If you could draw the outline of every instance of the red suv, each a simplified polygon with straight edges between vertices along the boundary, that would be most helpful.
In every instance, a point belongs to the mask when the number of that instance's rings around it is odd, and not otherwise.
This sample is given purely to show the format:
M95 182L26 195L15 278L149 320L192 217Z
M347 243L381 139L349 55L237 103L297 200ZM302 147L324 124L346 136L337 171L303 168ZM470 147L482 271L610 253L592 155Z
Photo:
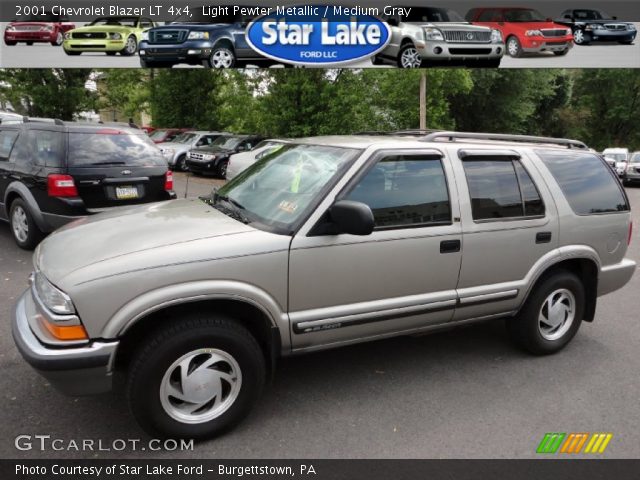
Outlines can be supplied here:
M75 24L69 23L66 17L55 15L49 12L39 15L27 15L20 17L6 26L4 34L4 40L5 44L11 46L15 45L19 42L24 42L28 45L32 45L35 42L50 43L55 46L63 45L64 33L75 28Z
M524 8L497 7L499 8L474 8L467 13L466 20L474 24L487 26L494 29L500 30L505 41L508 54L514 57L520 57L524 53L537 53L549 51L559 56L566 55L573 45L573 37L571 29L556 23L545 17L536 10Z

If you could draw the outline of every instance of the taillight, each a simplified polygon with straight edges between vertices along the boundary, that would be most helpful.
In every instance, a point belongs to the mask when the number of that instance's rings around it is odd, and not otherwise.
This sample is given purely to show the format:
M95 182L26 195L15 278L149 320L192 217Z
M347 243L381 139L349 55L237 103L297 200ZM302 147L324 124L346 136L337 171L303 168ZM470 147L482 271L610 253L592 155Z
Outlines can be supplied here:
M173 190L173 175L172 171L167 171L165 175L165 184L164 189L167 191Z
M628 239L628 245L630 245L632 237L633 227L633 223L631 220L629 224Z
M50 174L48 177L48 195L52 197L74 197L79 195L75 185L73 177L68 175Z

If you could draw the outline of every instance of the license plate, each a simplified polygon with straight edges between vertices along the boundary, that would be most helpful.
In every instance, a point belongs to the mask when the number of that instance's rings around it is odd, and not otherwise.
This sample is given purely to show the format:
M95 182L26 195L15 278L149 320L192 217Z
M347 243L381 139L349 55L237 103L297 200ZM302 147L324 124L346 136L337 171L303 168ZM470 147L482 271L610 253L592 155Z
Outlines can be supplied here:
M138 191L136 187L132 186L124 186L122 187L116 187L116 198L122 200L133 199L138 198Z

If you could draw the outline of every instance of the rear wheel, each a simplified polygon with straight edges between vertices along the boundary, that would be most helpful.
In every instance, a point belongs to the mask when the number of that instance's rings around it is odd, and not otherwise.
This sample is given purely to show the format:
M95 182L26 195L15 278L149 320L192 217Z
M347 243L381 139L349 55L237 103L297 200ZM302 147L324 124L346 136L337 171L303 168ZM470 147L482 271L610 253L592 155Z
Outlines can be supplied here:
M26 203L20 197L12 202L10 209L10 221L11 231L15 241L18 246L23 249L30 250L34 248L44 236L43 232L39 229Z
M228 318L192 315L159 331L147 341L133 361L128 378L127 391L131 410L142 427L151 435L175 438L203 439L217 435L239 423L249 412L261 394L266 379L266 367L263 353L254 337L242 326Z
M138 46L136 37L134 35L130 35L127 39L125 46L121 51L121 55L126 56L132 56L137 52Z
M577 333L583 317L585 300L584 286L578 277L568 271L560 270L548 276L540 282L525 303L520 313L514 318L507 320L507 331L514 342L524 349L535 355L543 355L555 353L565 347Z

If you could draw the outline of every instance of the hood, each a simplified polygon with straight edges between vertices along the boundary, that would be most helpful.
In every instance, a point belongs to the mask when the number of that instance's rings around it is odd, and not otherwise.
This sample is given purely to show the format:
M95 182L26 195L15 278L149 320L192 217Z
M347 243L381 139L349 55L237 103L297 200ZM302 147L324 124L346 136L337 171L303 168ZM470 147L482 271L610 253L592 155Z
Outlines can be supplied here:
M55 232L42 242L35 253L35 264L52 282L62 288L75 283L78 279L68 279L87 267L98 268L94 276L110 275L138 267L149 266L149 262L166 263L178 262L183 257L193 260L190 256L203 249L197 246L198 242L207 242L205 252L210 256L218 253L210 240L231 235L236 243L239 236L250 234L255 229L229 217L198 199L184 199L133 207L87 217L71 223ZM154 252L167 247L167 257ZM116 259L118 266L109 266Z
M184 148L188 148L191 146L191 142L184 143L166 142L161 142L157 144L158 148L162 149L166 148L179 149Z
M194 148L190 151L201 153L227 154L231 154L235 153L235 150L229 149L225 149L218 147L214 147L208 146L210 147L202 147Z
M557 29L566 30L568 26L549 21L540 21L538 22L507 22L511 28L514 28L522 30L534 30L553 29Z
M491 29L485 26L473 25L469 23L465 22L454 23L450 22L429 22L420 25L423 27L435 27L442 30L469 31L490 31Z
M26 21L24 22L16 21L14 22L10 22L6 25L9 26L37 26L41 27L48 26L52 26L55 24L52 22L44 22Z
M76 28L71 31L76 32L98 32L117 33L128 32L137 28L133 27L124 26L108 25L88 25L82 27Z
M154 30L174 30L178 27L183 28L187 28L191 30L202 31L200 30L209 31L212 29L225 28L229 27L230 24L224 23L208 23L204 24L200 23L176 22L165 25L156 27L155 26Z

